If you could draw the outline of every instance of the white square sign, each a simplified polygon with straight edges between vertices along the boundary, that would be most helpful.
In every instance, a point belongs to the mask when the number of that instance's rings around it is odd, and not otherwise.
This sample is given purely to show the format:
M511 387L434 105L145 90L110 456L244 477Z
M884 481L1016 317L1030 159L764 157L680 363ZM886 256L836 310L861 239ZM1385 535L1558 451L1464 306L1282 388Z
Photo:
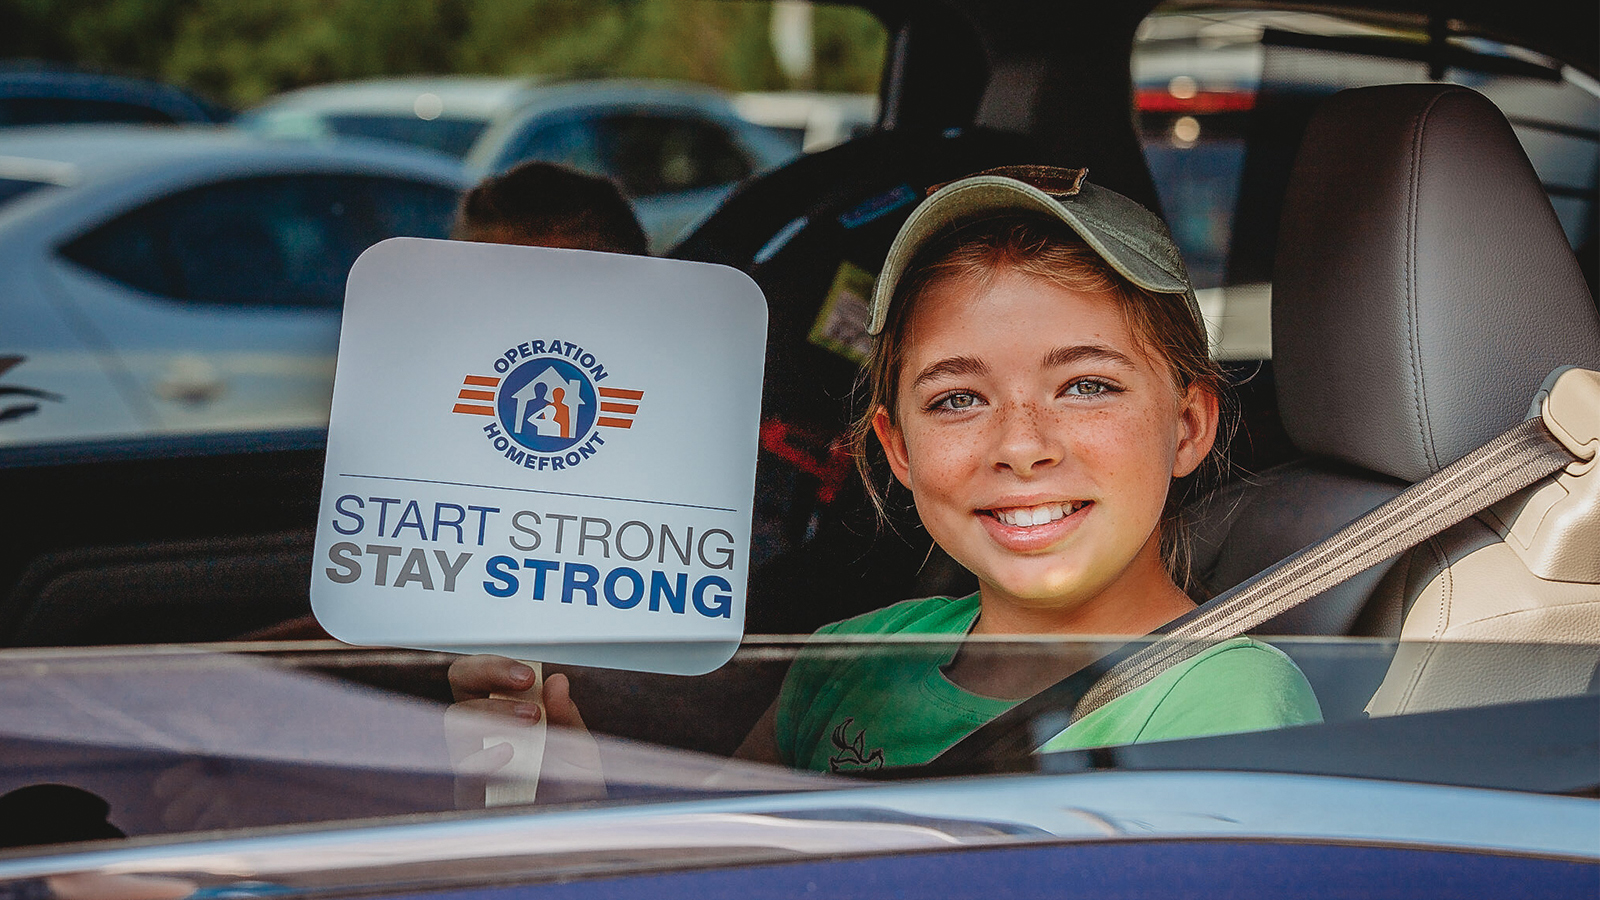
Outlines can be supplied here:
M501 654L544 661L684 674L709 672L727 660L742 637L767 316L760 288L738 270L707 264L566 250L401 238L384 241L361 255L350 274L343 320L311 588L315 616L334 636L351 643Z

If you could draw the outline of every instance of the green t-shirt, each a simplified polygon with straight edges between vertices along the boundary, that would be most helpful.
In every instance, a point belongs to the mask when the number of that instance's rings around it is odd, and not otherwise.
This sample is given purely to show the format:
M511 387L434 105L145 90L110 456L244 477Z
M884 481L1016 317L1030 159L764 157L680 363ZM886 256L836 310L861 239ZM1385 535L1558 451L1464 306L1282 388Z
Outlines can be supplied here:
M926 763L1019 701L983 697L956 686L942 673L959 648L959 639L919 645L877 645L870 654L834 646L813 646L802 651L792 665L779 696L776 724L777 741L782 761L797 768L837 772ZM1277 649L1245 637L1215 644L1078 721L1044 744L1043 750L1083 748L1256 730L1320 721L1320 710L1310 685L1292 661ZM958 638L968 633L979 611L977 595L957 599L941 597L907 601L819 629L816 636L926 635Z

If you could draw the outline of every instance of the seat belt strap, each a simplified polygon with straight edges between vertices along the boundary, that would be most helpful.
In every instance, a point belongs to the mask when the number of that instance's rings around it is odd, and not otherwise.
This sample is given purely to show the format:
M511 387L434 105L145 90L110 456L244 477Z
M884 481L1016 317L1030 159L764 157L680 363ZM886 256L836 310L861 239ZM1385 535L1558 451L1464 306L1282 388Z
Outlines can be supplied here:
M1385 502L1317 544L1307 547L1220 595L1174 625L1157 640L1118 661L1084 695L1071 715L1074 722L1150 681L1160 673L1220 640L1236 637L1377 563L1399 554L1493 504L1551 476L1581 457L1550 432L1543 418L1534 416Z

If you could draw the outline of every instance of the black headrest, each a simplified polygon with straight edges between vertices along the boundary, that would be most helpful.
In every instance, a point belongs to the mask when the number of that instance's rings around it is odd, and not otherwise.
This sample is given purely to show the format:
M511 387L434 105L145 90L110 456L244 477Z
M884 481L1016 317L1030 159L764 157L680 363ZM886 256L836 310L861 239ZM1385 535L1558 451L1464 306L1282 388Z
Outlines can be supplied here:
M1289 436L1303 452L1341 460L1408 481L1419 481L1520 421L1546 374L1562 364L1600 367L1600 320L1573 253L1534 171L1503 115L1485 97L1463 87L1427 84L1382 86L1344 91L1327 100L1307 129L1287 192L1275 265L1272 332L1280 411Z

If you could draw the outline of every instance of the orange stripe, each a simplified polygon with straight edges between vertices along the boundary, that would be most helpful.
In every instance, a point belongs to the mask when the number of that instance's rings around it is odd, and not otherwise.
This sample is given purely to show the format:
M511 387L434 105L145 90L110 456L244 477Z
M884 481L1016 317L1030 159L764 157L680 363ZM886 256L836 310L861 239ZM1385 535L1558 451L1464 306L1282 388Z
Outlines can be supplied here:
M465 377L463 384L481 386L494 387L499 384L500 379L495 377L469 375Z
M495 397L494 393L490 391L483 391L463 389L458 394L459 399L470 400L493 401Z
M596 420L596 424L600 426L621 428L628 429L633 424L632 420L606 417L601 417Z
M486 407L463 404L456 404L453 408L453 413L459 413L492 416L496 414L492 407Z
M599 388L598 391L601 396L612 399L627 400L632 400L636 401L641 399L643 395L643 391L639 391L609 388Z
M633 414L637 413L639 406L635 404L601 402L600 408L602 412Z

